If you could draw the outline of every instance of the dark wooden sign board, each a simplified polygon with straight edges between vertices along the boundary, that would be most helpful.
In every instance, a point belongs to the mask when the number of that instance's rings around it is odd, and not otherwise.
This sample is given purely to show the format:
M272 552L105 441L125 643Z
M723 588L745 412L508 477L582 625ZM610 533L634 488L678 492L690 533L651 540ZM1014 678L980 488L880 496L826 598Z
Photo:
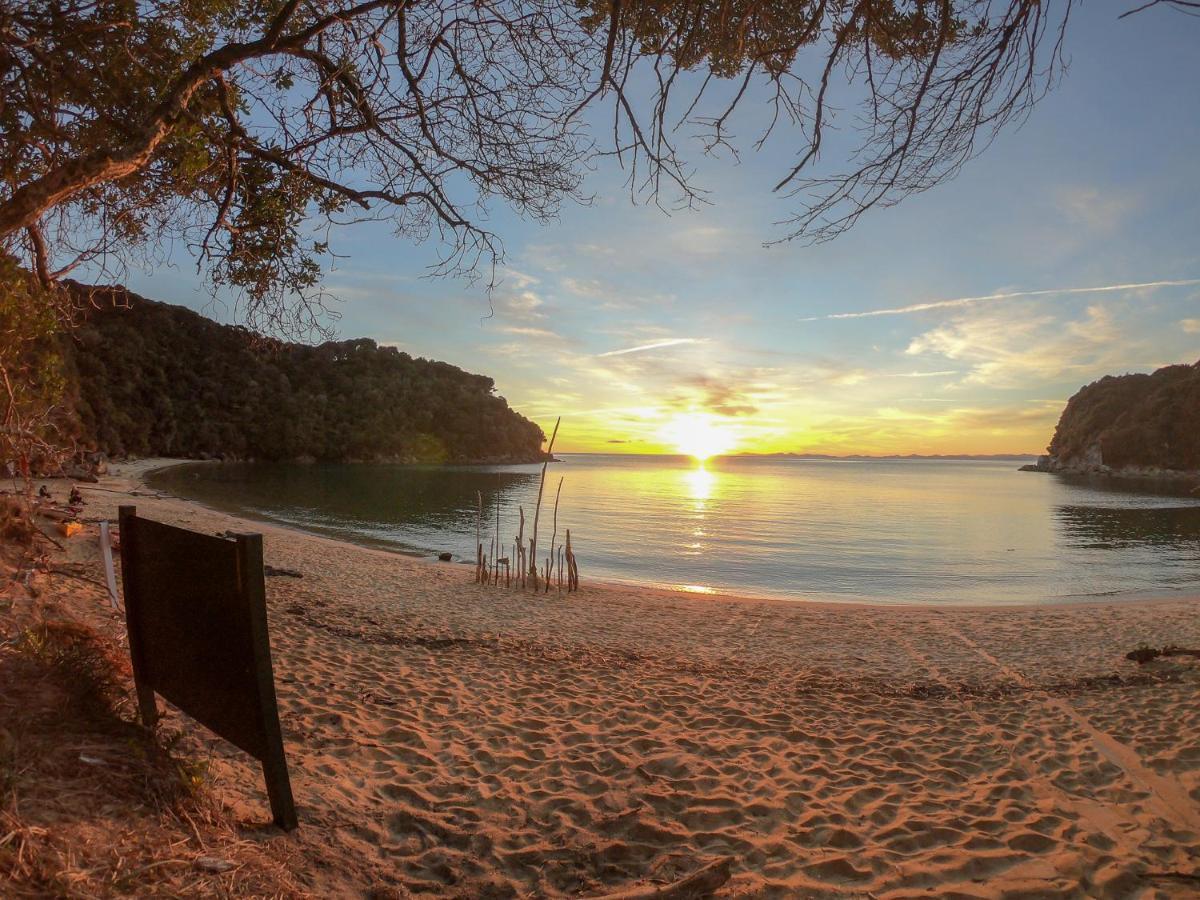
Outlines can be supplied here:
M258 534L237 535L233 540L206 535L138 517L134 506L120 506L120 544L127 627L139 708L144 725L152 728L157 720L154 692L261 762L275 822L285 830L295 829L297 821L278 717L266 616L262 537Z

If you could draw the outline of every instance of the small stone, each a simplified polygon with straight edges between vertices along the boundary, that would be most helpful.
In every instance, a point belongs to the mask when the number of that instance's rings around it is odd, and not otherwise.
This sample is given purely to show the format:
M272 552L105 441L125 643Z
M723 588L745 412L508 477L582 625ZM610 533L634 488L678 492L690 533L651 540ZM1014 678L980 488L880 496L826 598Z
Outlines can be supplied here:
M235 863L229 860L210 856L201 856L196 859L194 864L196 868L202 871L213 873L220 873L228 871L235 867Z

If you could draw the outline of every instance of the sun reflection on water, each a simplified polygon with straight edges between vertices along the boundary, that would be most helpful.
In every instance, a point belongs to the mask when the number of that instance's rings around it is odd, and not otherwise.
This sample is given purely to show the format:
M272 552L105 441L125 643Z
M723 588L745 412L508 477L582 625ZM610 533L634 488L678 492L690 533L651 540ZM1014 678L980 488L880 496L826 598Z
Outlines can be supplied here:
M716 480L716 475L702 464L695 468L684 471L684 480L688 497L697 502L697 509L702 512L705 502L711 498Z

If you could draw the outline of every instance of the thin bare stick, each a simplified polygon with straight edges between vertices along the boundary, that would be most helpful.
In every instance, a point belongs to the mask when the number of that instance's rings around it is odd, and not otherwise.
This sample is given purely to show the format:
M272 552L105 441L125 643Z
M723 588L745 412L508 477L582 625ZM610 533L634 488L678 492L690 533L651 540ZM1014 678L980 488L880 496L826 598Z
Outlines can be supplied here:
M540 506L543 494L545 479L548 463L552 455L553 446L561 420L561 416L557 419L547 450L547 457L543 464L535 512L533 530L533 536L531 540L530 571L534 581L533 586L536 591L538 578L536 549L540 512Z
M517 555L519 567L519 579L521 588L524 589L526 582L526 570L523 563L524 557L524 530L525 518L523 510L523 506L519 506L519 529L517 539L519 550Z
M557 533L557 517L563 482L563 477L560 476L560 480L557 489L553 512L552 536L550 546L550 558L551 562L550 569L552 573L555 545ZM550 585L547 584L547 591ZM550 572L548 572L548 581L549 577Z

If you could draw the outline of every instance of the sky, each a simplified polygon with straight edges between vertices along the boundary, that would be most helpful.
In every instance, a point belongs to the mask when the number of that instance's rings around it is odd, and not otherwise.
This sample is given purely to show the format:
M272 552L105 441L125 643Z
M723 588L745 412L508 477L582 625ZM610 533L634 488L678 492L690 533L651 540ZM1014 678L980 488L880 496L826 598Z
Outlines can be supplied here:
M783 234L775 224L794 209L769 189L790 166L798 143L779 140L736 161L689 155L713 205L674 213L631 202L616 164L601 162L584 185L594 202L567 206L550 226L526 221L496 206L488 224L506 244L502 281L489 297L482 284L425 276L438 248L408 244L379 224L350 226L332 236L339 259L325 284L338 298L337 337L370 337L420 357L439 359L494 377L498 393L549 432L557 416L564 418L556 450L665 453L694 445L700 451L901 454L1043 453L1065 402L1079 387L1100 377L1200 360L1200 20L1158 8L1118 22L1119 3L1088 3L1077 12L1065 46L1071 68L1021 128L1008 131L955 179L892 209L870 212L856 228L829 244L763 246ZM229 322L233 305L213 299L182 250L151 271L130 272L131 289Z

